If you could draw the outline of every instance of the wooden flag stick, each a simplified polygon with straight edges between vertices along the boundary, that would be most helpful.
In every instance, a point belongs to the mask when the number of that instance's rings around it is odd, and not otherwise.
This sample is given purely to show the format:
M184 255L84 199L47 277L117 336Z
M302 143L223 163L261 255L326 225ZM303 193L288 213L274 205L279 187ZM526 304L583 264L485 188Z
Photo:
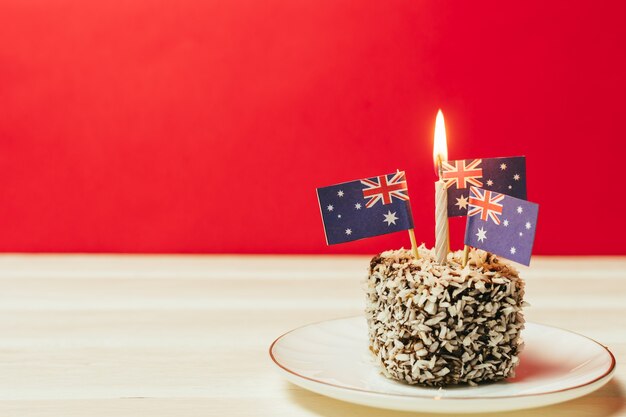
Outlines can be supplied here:
M416 238L415 239L414 229L408 229L408 232L409 234L412 247L413 254L415 258L416 259L420 259L420 256L418 252Z
M469 251L470 247L468 245L464 245L464 248L462 262L462 267L464 267L466 266L468 261Z

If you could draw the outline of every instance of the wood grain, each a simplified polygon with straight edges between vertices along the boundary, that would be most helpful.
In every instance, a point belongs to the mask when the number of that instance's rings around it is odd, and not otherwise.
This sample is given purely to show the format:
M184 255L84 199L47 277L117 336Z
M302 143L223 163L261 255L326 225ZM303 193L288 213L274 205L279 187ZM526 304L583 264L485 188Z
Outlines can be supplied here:
M162 256L0 255L0 416L213 416L346 416L398 416L407 414L366 408L329 399L303 390L282 380L266 352L272 340L289 329L314 321L362 314L364 296L361 287L369 258L358 256ZM625 384L626 372L621 365L626 358L626 258L589 258L536 258L531 268L521 268L527 283L527 319L580 332L610 347L619 365L612 383L584 398L551 407L506 414L512 416L626 416Z

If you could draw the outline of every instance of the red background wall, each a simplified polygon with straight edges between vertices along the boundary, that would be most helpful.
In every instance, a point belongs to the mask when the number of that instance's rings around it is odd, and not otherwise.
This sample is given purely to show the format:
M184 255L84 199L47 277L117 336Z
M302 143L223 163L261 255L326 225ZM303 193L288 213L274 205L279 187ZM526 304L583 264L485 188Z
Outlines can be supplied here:
M434 243L432 137L436 108L445 110L451 159L525 154L528 158L529 199L541 204L536 254L626 254L623 171L626 98L626 1L541 1L509 2L280 0L232 0L134 1L4 0L0 6L0 251L31 251L368 253L409 244L404 233L326 248L314 188L404 168L407 172L419 240ZM462 222L452 222L453 247L461 244Z

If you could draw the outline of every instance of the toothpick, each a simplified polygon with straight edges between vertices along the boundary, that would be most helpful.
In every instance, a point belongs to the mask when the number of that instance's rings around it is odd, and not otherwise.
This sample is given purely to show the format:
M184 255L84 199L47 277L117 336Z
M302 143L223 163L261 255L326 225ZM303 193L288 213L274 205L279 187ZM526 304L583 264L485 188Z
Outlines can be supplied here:
M414 229L408 229L408 232L409 234L412 247L412 251L415 258L416 259L420 259L420 256L418 252L416 239L415 236Z
M469 253L470 248L468 245L464 245L464 248L462 262L462 266L463 268L467 265Z

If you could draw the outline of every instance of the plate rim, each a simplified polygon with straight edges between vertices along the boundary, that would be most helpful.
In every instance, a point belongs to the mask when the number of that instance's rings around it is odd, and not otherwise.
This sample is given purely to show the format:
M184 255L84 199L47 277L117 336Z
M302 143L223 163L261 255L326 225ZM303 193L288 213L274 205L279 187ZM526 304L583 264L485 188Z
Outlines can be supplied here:
M612 352L603 344L589 337L576 332L559 327L535 322L528 322L524 323L555 329L576 335L584 338L598 345L604 349L611 359L611 363L607 370L601 375L593 379L582 384L556 390L537 393L498 396L464 397L438 397L438 401L446 401L450 402L474 400L476 401L489 400L498 400L516 398L538 397L557 394L580 389L594 384L606 378L610 378L616 367L616 359ZM269 348L269 354L273 362L282 370L299 378L315 383L347 391L361 393L383 397L397 397L411 399L429 400L435 398L430 395L410 395L394 393L385 393L358 388L349 387L318 380L298 373L282 365L275 357L273 351L275 345L283 338L291 333L306 327L327 322L361 318L365 320L365 317L358 315L317 321L299 326L288 331L277 337L272 343Z

